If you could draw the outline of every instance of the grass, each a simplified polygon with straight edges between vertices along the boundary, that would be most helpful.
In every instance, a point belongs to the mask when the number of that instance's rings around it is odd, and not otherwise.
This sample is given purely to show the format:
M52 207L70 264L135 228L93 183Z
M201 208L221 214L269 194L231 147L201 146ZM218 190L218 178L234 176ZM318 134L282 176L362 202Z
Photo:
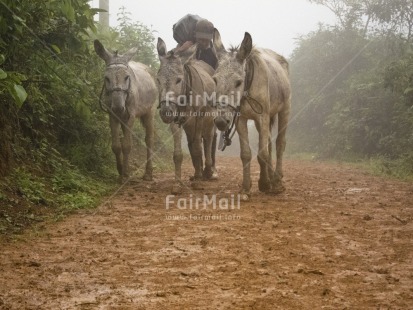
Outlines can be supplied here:
M369 160L366 164L367 168L373 173L377 175L388 176L401 180L406 181L413 181L413 161L408 158L402 157L398 159L394 160L390 160L382 157L377 157Z
M56 169L52 172L40 172L31 166L19 167L11 174L0 183L0 234L11 235L21 232L37 223L45 221L60 219L69 214L81 209L95 208L101 201L103 197L107 195L114 189L117 184L107 179L100 179L84 175L74 167L64 162L60 168Z
M6 177L0 180L0 236L13 237L28 229L37 230L36 226L52 221L62 220L68 215L81 210L96 208L109 195L119 186L114 158L107 167L102 167L101 171L106 171L105 175L97 175L90 172L80 170L57 154L53 155L49 152L48 160L36 160L29 164L23 164ZM144 172L146 156L146 152L141 147L139 151L134 151L130 162L131 173L140 177ZM154 174L173 170L172 152L167 152L154 159Z
M317 154L313 153L295 153L291 154L289 153L285 153L285 157L286 159L299 160L313 160L317 159ZM273 154L274 159L275 158L275 154Z
M351 165L368 172L374 175L393 178L398 180L407 181L413 181L413 158L410 156L403 156L395 160L390 160L384 157L376 156L368 159L355 156L349 156L338 159L330 158L321 158L315 153L304 153L289 153L285 155L287 159L311 161L312 160L320 160L333 163L345 163Z

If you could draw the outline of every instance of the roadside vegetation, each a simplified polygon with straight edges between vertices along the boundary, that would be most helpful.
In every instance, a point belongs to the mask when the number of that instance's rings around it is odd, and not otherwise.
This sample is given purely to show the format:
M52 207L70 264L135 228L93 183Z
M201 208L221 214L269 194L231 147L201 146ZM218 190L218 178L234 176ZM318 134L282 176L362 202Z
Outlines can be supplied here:
M313 0L312 2L325 6L334 12L337 18L337 25L320 25L318 29L307 34L298 39L297 46L290 60L293 92L293 110L289 129L288 148L289 153L311 153L313 158L344 160L352 162L363 162L377 172L405 179L413 177L413 5L411 1L403 0L373 0L365 1L331 0Z
M5 0L0 3L0 201L0 234L16 233L33 224L47 220L56 220L75 210L95 207L118 185L114 157L111 150L108 117L99 107L98 101L103 81L104 62L94 53L93 40L97 38L112 50L125 51L134 46L138 46L138 52L134 60L145 63L156 71L158 61L154 53L154 31L139 22L132 21L128 12L121 8L118 17L118 26L108 29L101 29L93 19L98 10L90 7L87 0L71 0L65 1L43 0L23 1ZM156 128L157 141L156 148L155 171L169 169L172 163L168 129L157 119ZM138 177L142 174L141 164L145 157L143 150L144 133L140 124L136 122L134 140L133 169Z

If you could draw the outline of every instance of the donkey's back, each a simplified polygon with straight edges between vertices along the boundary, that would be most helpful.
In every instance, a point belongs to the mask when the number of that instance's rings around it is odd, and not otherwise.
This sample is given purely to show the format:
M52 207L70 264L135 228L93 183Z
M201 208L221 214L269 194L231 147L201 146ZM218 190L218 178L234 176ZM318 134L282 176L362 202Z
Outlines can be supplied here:
M210 65L201 60L192 59L185 64L190 68L192 77L190 82L192 91L194 95L199 95L202 97L207 94L210 98L215 90L215 83L212 77L215 71ZM203 105L208 105L205 101Z
M157 88L155 83L154 78L149 67L141 63L131 61L127 64L132 70L134 74L135 78L134 80L136 81L131 87L132 98L133 102L131 102L131 108L134 109L134 113L135 117L139 117L147 113L152 109L157 95Z
M290 109L291 88L289 78L289 66L287 60L282 56L272 50L268 49L259 48L260 55L263 61L266 63L268 72L268 83L270 98L270 115L272 116L284 109Z

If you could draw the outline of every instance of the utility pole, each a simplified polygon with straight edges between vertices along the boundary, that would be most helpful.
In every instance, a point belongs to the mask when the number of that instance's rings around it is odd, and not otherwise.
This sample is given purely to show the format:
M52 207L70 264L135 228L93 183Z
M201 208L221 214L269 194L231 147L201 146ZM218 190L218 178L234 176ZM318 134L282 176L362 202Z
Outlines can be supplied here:
M109 29L109 0L99 0L99 8L104 10L107 12L99 12L99 22L103 28Z

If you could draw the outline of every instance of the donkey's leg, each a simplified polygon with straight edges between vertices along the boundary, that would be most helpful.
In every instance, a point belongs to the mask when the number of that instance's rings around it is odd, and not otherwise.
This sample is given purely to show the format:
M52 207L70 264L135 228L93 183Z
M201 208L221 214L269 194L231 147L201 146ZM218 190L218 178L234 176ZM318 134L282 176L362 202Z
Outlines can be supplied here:
M122 151L120 139L120 124L118 120L111 116L110 117L110 123L111 135L112 145L111 145L114 155L115 153L117 170L119 174L119 182L122 182Z
M272 180L274 172L273 167L272 150L272 133L270 130L268 141L268 148L269 160L267 168L268 174L269 179Z
M152 108L151 111L145 115L141 117L141 120L143 125L145 129L145 142L147 154L147 159L146 164L145 173L143 177L144 180L150 181L152 180L153 166L152 162L154 143L154 113Z
M218 173L216 167L216 158L217 140L217 134L215 125L214 124L213 131L213 138L211 150L212 166L212 173L211 180L217 180L218 178Z
M274 127L277 123L277 116L274 116L270 121L270 128L268 144L269 157L268 174L271 181L273 178L274 171L273 164L272 150L273 148L273 139L272 141L274 134L273 136Z
M269 172L270 162L268 146L270 130L269 117L262 117L260 123L256 122L257 127L259 134L258 157L258 161L260 165L260 176L258 184L260 192L266 192L270 190L271 186L269 175L268 170Z
M202 119L197 119L195 117L185 124L185 131L187 136L188 146L190 153L192 162L195 170L195 175L190 179L193 180L202 179L203 157L202 159Z
M243 166L243 179L241 192L243 200L248 200L250 196L251 183L250 170L250 164L252 156L251 151L249 144L248 134L247 119L242 117L240 117L237 123L236 128L239 136L240 146L240 155Z
M129 176L129 156L131 149L131 140L133 127L134 119L133 117L130 117L127 123L121 125L123 133L123 138L121 139L121 143L123 158L123 165L122 176L126 178Z
M181 191L181 167L183 159L181 140L182 136L182 129L176 124L171 122L170 129L173 136L174 143L174 147L173 158L175 169L175 182L172 188L172 194L179 194Z
M177 181L181 181L181 167L183 159L182 146L181 142L182 134L182 129L177 125L179 124L171 123L170 128L172 135L173 135L174 145L173 159L175 168L175 180Z
M205 162L205 167L203 173L204 180L205 179L211 179L212 177L213 172L212 167L213 167L212 154L212 147L214 136L214 131L213 133L214 125L211 119L211 122L208 122L208 126L205 126L203 130L204 130L203 139L204 150ZM206 123L204 120L204 124L206 125Z
M282 183L283 172L282 169L283 154L286 146L286 131L288 123L289 117L289 110L279 112L278 117L278 133L276 141L276 157L277 157L275 173L274 172L272 183L272 192L277 193L281 192L285 190L285 188Z
M196 138L191 141L188 141L188 147L190 152L191 158L195 171L194 176L190 179L193 180L202 179L202 171L203 165L202 150L201 139L196 139ZM188 139L190 138L188 135Z

